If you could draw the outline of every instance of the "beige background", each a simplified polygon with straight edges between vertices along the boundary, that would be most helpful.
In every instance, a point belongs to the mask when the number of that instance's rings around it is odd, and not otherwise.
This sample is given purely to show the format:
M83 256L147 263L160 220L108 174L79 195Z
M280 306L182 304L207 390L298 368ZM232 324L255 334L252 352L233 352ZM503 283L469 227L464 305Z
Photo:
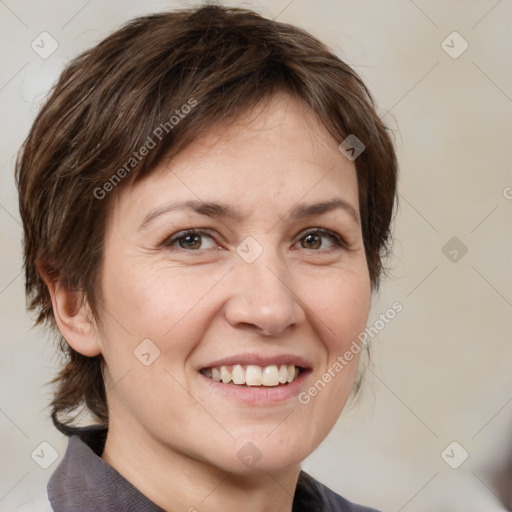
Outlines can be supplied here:
M305 463L305 468L330 487L350 499L390 512L437 511L489 512L507 509L499 500L498 480L508 479L508 487L512 489L512 476L503 469L512 463L512 311L511 232L512 196L511 149L512 121L512 0L362 0L269 0L257 2L225 2L251 7L266 15L304 27L325 41L363 76L378 101L381 114L396 133L401 165L400 204L396 221L394 254L388 263L390 273L373 305L373 320L399 300L405 309L373 340L373 366L358 404L344 412L334 431ZM13 175L13 159L47 90L56 79L65 62L133 16L199 2L74 0L68 1L5 0L0 2L0 94L1 122L0 233L1 238L0 295L1 367L0 404L1 457L0 510L9 511L44 495L46 482L57 462L44 471L29 456L42 441L48 441L62 456L66 441L52 426L45 409L51 388L45 385L57 365L47 336L33 328L25 310L20 254L21 233ZM30 43L43 31L49 32L60 47L45 60L31 49ZM441 44L455 30L470 46L457 58L450 57ZM455 464L465 449L470 457L457 469L452 469L440 455L452 441L459 443L446 459ZM446 42L452 55L462 49L463 41L452 35ZM453 236L458 238L457 246L441 249ZM469 251L460 258L462 242Z

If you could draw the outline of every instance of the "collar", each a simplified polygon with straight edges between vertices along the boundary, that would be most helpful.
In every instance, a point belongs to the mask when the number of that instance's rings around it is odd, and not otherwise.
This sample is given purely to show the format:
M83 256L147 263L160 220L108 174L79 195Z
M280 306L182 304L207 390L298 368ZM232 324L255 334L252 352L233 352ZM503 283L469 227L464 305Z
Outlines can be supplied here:
M77 430L78 435L73 435L69 438L67 450L63 459L51 477L47 487L48 497L55 512L100 512L136 510L142 512L162 512L163 510L147 498L111 466L100 458L106 441L107 428L95 426Z

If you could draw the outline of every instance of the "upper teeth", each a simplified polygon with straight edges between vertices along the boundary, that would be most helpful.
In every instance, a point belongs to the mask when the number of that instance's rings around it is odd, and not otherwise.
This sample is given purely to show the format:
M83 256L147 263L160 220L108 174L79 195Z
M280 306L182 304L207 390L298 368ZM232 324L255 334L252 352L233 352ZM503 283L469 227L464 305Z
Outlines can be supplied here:
M226 383L231 383L241 385L245 384L249 386L276 386L280 384L289 383L293 381L299 374L299 368L292 364L288 365L272 365L264 367L253 365L240 365L213 367L203 370L204 375L211 378L216 381Z

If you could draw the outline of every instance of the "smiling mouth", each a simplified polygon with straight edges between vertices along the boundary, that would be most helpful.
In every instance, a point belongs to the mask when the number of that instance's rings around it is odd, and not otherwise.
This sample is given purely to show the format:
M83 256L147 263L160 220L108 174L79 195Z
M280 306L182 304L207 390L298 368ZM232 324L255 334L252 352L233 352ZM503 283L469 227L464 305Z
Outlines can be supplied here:
M226 365L202 369L200 373L206 377L215 381L238 386L253 387L272 387L283 386L292 382L304 371L304 368L291 364L272 365L266 366L235 364L237 365Z

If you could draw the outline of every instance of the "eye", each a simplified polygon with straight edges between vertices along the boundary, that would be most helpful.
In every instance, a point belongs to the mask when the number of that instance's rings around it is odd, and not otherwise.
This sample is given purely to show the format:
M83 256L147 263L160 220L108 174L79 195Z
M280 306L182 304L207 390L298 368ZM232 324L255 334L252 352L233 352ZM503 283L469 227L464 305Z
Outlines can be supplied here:
M321 249L332 250L338 248L344 248L345 244L341 236L334 232L321 228L316 228L314 229L302 234L299 242L303 248L317 250ZM328 240L327 244L323 241Z
M217 246L211 236L207 232L196 230L189 230L187 231L183 231L172 236L166 239L162 245L168 248L175 248L194 251L209 249Z
M172 250L174 249L197 252L214 248L218 246L211 235L202 230L186 230L175 234L165 239L161 245L166 248ZM332 231L322 228L316 228L300 234L299 242L302 248L317 251L330 251L346 247L344 240L340 235Z

